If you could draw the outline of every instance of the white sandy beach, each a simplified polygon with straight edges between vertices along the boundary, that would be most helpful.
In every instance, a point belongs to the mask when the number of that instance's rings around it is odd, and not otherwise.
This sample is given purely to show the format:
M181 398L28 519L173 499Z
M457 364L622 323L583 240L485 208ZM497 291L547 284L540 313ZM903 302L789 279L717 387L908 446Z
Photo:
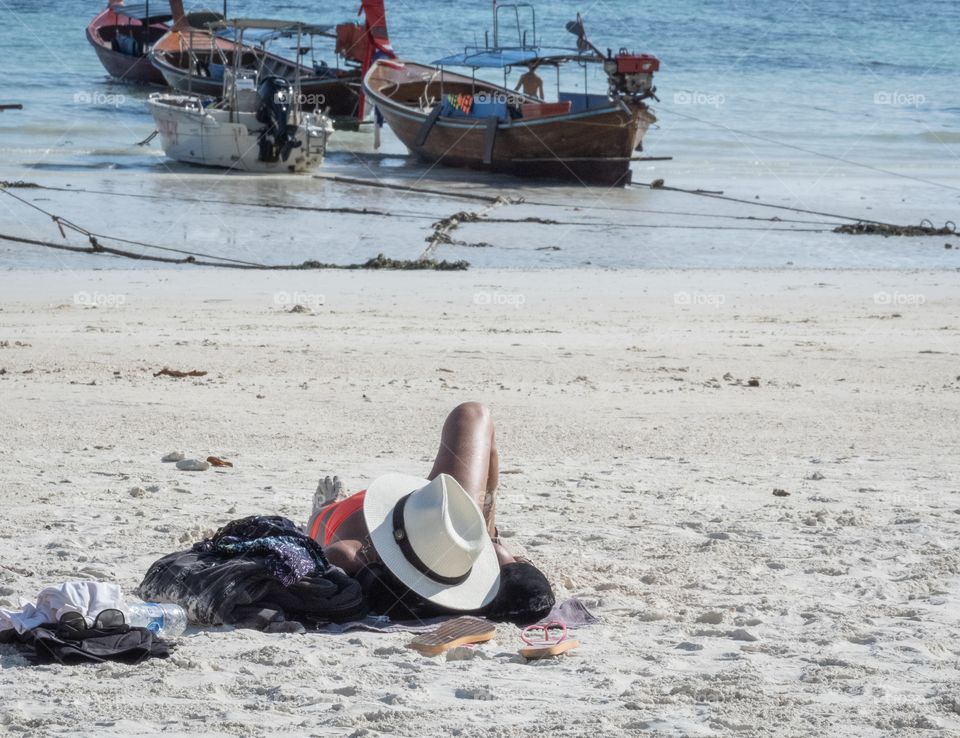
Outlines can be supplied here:
M953 271L472 271L464 273L233 273L213 270L0 272L0 491L5 523L0 533L0 606L15 606L44 587L79 577L118 582L131 593L151 562L237 517L271 512L305 523L317 477L336 472L357 489L387 471L426 473L445 413L462 400L483 400L495 413L502 468L499 522L509 546L544 568L560 598L580 596L604 623L576 632L583 646L563 660L528 665L518 658L518 629L500 625L496 642L478 647L464 660L424 657L404 648L408 635L271 635L228 629L187 632L173 658L135 666L33 667L10 646L0 646L0 735L207 735L494 736L947 736L960 734L957 607L960 596L960 463L956 435L960 412L960 273ZM159 461L170 450L232 459L234 469L189 475ZM204 378L180 380L152 376L163 368L209 371Z

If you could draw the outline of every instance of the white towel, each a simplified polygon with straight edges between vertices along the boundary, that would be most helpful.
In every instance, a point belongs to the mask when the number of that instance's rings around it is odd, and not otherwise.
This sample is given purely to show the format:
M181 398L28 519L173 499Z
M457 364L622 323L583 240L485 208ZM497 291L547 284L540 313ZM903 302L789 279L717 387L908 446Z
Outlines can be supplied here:
M101 611L108 609L118 609L128 615L128 611L120 586L112 583L101 583L89 581L66 582L58 587L48 587L41 591L35 604L21 601L21 608L18 612L0 608L0 631L13 629L20 633L26 632L46 623L55 623L59 621L60 616L67 612L78 612L85 616L90 626Z

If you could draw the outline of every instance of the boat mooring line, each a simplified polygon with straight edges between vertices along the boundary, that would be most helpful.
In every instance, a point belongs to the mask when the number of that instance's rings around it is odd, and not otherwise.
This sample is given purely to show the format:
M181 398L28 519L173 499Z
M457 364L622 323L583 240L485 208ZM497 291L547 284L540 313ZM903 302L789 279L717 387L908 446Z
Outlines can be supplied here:
M373 209L342 207L326 208L313 206L246 202L236 201L228 203L210 198L192 198L141 193L116 192L81 188L48 186L21 182L0 182L0 188L8 187L40 189L49 191L104 195L112 197L122 197L179 202L187 202L222 205L226 204L244 207L253 207L269 209L294 210L343 214L369 215L387 217L405 217L413 219L436 219L437 216L427 213L393 212Z
M461 211L436 222L432 226L433 232L426 239L428 245L419 258L426 259L432 258L433 254L439 246L444 244L470 247L485 247L491 245L486 243L474 244L454 240L449 234L458 228L463 223L482 221L488 213L500 207L512 204L509 200L499 196L495 202L478 212L471 212Z
M278 271L335 270L410 270L463 271L469 268L469 263L465 261L407 260L397 260L386 258L381 254L363 263L347 264L332 264L310 261L292 265L272 265L214 262L196 259L191 256L182 259L141 254L103 246L91 237L91 247L82 247L31 239L0 233L0 240L90 255L112 255L136 260L172 264L248 270Z
M918 226L905 226L877 220L799 208L760 201L737 198L719 193L700 190L692 190L666 186L660 180L650 183L632 183L632 187L644 187L656 191L660 190L693 195L743 204L782 210L798 213L849 221L856 223L872 224L887 229L889 235L896 235L896 232L913 230L915 236L920 230L925 235L945 235L941 232L950 228L936 229L932 227ZM847 231L834 230L845 234Z
M65 230L71 230L87 238L92 246L81 250L88 251L104 251L109 253L109 249L99 244L98 239L104 239L173 253L177 253L192 257L200 257L220 260L226 263L251 267L263 266L253 262L249 262L206 254L191 252L171 247L166 247L114 237L94 233L72 222L18 196L4 187L0 192L9 196L23 204L49 217L58 227L62 237L66 238Z
M834 232L833 228L792 228L788 227L780 228L763 226L759 227L711 225L691 225L663 223L659 224L649 223L616 223L572 221L563 221L533 217L518 219L512 219L484 218L482 222L506 224L514 224L529 223L533 224L596 228L600 230L605 229L635 229L639 228L658 229L707 230L746 231L770 231L808 233L823 233ZM753 219L757 221L791 223L804 223L804 221L783 221L776 219ZM726 216L742 218L744 216Z
M134 241L92 232L62 217L48 211L10 192L5 183L0 188L0 192L47 216L57 225L62 237L66 238L66 230L71 230L86 237L91 246L85 247L26 238L0 233L0 240L90 255L111 255L135 260L174 264L252 270L288 271L293 270L349 270L366 269L460 271L470 268L466 260L450 261L422 257L416 260L400 260L388 258L381 254L364 262L344 265L326 263L310 260L299 264L269 265ZM100 239L123 243L183 255L183 258L155 256L104 246Z
M403 192L412 192L422 194L427 194L450 198L459 198L491 203L496 203L501 196L492 196L436 190L415 187L407 185L392 184L378 181L332 175L313 175L314 179L322 180L346 184L393 190ZM522 198L516 198L515 204L523 202Z
M819 157L862 168L895 177L902 178L949 190L960 192L960 187L875 166L824 153L757 134L753 134L727 126L669 109L665 109L665 112L739 135L759 140ZM664 112L663 108L658 112Z

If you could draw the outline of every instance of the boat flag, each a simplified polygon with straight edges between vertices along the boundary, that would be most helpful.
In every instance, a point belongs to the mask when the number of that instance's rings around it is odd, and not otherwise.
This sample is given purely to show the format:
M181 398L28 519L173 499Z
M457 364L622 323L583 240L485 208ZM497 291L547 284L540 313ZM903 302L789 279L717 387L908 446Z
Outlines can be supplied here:
M365 77L373 63L380 58L396 58L395 54L388 36L384 0L363 0L358 15L363 15L365 19L365 25L368 41L365 57L362 66L362 76ZM358 107L358 119L363 120L365 113L365 97L361 84Z

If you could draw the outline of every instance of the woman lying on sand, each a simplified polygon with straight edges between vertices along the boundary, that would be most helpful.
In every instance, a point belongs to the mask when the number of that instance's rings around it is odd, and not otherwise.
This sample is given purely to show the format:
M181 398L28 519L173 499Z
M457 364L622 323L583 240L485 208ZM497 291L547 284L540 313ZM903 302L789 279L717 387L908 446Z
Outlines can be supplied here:
M322 545L329 561L360 581L371 611L398 619L424 618L454 612L468 612L525 625L536 621L548 614L555 600L545 576L528 561L512 556L502 544L497 533L495 517L499 462L494 427L488 409L474 402L458 405L446 419L442 431L440 447L428 480L394 473L377 479L366 490L347 497L338 479L321 481L307 532Z

